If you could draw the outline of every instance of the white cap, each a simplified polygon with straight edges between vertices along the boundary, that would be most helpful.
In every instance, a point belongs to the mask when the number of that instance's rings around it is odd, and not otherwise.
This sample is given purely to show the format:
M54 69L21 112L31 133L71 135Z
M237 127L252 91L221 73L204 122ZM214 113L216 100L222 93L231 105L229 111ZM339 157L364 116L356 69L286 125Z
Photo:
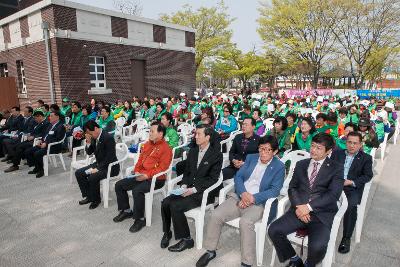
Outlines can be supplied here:
M365 106L366 108L369 104L369 101L367 100L363 100L359 103Z
M312 108L306 108L306 112L305 110L306 113L311 113L309 114L313 113L313 112Z
M385 110L381 110L377 115L383 119L381 120L387 120L388 116L387 112Z
M256 101L253 102L253 107L260 107L260 102L256 100Z
M268 106L267 110L271 112L275 110L275 108L273 104L268 104Z
M183 91L182 93L180 93L181 98L182 97L186 95Z
M286 102L285 104L282 104L281 109L282 110L284 110L287 106Z
M289 104L293 104L295 102L291 99L289 100L288 101Z
M306 98L306 103L310 103L311 99L310 101L310 98Z
M394 109L394 104L391 102L386 102L385 105L386 108Z
M323 102L323 97L322 96L318 96L316 100L318 102Z

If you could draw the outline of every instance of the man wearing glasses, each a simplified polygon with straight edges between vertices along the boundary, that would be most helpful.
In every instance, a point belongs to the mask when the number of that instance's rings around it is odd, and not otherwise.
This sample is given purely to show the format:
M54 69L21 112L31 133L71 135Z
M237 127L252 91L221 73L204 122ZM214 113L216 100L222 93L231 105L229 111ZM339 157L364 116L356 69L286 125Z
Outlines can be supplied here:
M205 254L198 260L196 266L206 266L210 261L216 257L216 251L222 228L225 222L240 217L241 253L242 266L252 266L255 257L256 235L254 228L254 224L261 219L263 215L265 202L270 198L277 197L283 185L285 173L285 165L275 156L278 151L278 143L275 137L270 136L266 136L259 139L258 154L248 154L243 165L236 174L234 178L235 188L235 192L228 193L228 198L216 209L212 213L211 218L207 226L207 232L204 246L207 250ZM276 205L273 205L273 209L276 210ZM276 214L272 210L270 214Z
M346 146L347 150L338 150L333 153L331 158L344 166L344 171L343 175L344 183L344 189L348 202L348 207L343 219L343 236L337 252L344 254L350 252L350 242L357 219L357 205L361 203L362 196L365 184L371 180L373 176L372 163L372 157L368 154L362 151L362 135L358 132L351 132L347 134Z

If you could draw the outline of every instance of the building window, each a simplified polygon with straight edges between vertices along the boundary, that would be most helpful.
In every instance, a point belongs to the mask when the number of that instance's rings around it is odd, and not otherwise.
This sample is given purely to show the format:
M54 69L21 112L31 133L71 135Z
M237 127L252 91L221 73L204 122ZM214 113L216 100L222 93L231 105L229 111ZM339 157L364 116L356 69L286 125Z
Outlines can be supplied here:
M106 89L105 72L105 61L104 57L92 56L90 57L89 58L90 80L92 89Z
M0 77L8 77L8 71L7 64L5 63L0 63Z
M26 78L25 74L24 65L22 60L18 60L17 62L16 60L17 70L18 85L19 93L21 94L25 94L27 93Z

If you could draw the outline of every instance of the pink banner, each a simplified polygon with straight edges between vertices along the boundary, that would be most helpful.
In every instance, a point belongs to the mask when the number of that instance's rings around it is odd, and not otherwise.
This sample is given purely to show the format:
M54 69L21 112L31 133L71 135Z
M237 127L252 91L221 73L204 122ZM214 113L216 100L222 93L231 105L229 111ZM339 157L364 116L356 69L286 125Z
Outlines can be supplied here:
M295 96L295 97L300 96L319 95L323 95L321 96L327 95L331 95L333 94L333 90L331 89L325 89L307 90L303 90L297 89L291 90L293 89L290 89L286 90L280 90L280 94L283 94L281 93L285 92L286 96L290 98L290 97Z

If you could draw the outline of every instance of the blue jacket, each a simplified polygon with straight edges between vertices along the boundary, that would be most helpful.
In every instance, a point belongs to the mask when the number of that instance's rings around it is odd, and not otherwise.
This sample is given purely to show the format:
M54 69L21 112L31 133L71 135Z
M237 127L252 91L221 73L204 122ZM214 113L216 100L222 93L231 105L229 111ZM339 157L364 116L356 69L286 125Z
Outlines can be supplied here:
M225 134L229 134L237 129L237 122L235 117L231 115L229 115L228 118L221 117L218 121L215 127L216 132L217 131L222 130Z
M260 186L259 193L254 195L256 205L264 205L267 200L274 197L278 196L283 185L284 180L285 176L285 165L276 157L274 157L264 173ZM235 191L239 197L243 192L247 192L244 184L249 178L253 172L258 162L259 154L248 154L245 163L239 170L236 174L234 178L235 187Z

